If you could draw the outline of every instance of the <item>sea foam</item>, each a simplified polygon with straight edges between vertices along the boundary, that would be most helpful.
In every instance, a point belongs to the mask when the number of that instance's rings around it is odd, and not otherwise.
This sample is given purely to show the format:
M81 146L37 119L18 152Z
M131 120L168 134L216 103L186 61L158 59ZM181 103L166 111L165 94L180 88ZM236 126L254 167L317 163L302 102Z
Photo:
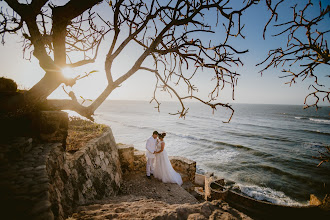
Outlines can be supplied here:
M308 201L304 202L306 203L301 203L294 200L287 196L284 192L278 191L275 190L267 187L263 187L254 185L245 185L236 183L235 185L237 185L242 193L250 197L254 198L258 200L271 202L271 203L275 204L293 206L299 206L308 205Z

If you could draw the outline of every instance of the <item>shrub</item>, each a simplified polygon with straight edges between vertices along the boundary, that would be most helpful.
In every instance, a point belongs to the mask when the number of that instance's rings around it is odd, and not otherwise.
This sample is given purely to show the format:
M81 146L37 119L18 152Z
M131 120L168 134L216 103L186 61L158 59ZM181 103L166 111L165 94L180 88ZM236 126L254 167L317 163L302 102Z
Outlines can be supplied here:
M3 77L0 77L0 92L16 92L17 90L17 85L14 80Z

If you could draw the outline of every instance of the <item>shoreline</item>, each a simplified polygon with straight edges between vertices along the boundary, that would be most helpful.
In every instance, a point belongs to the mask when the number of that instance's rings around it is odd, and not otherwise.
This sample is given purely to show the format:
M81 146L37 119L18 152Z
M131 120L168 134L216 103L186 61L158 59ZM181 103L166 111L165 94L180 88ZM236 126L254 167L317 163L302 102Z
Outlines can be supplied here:
M185 188L186 190L197 198L205 196L205 188L206 184L213 180L220 179L224 179L228 187L232 188L234 185L234 189L237 184L231 180L225 179L222 177L215 176L214 173L207 172L203 174L196 171L197 163L194 161L184 157L180 156L168 156L171 162L174 169L179 172L184 182L190 181L191 182L190 186ZM145 166L146 162L145 155L145 151L140 150L136 149L133 145L128 145L120 143L117 145L121 161L123 173L128 172L145 172ZM310 201L306 201L306 203L298 203L298 202L286 204L276 203L266 200L259 200L260 201L267 202L271 204L291 207L295 206L300 207L305 207L310 205ZM239 193L245 196L258 200L258 199L245 193L238 189ZM197 192L201 195L196 195ZM192 188L191 184L194 185ZM202 186L204 189L201 190Z

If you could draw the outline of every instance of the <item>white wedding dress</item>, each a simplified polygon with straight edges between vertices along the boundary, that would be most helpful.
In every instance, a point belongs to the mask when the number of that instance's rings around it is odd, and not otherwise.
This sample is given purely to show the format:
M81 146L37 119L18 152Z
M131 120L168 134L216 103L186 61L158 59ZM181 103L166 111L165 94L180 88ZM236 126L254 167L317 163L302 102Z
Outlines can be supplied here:
M168 157L167 153L164 148L164 150L160 153L156 154L156 157L154 171L154 177L161 180L162 182L167 183L176 183L181 186L183 182L181 177L180 174L175 171L172 166ZM156 150L159 151L161 150L161 144L164 141L160 141L157 145Z

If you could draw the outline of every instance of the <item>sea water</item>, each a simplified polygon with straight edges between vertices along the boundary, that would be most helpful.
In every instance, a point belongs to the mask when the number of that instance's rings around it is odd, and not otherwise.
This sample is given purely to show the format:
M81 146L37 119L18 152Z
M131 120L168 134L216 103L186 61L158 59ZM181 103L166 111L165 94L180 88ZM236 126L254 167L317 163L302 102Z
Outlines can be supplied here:
M197 173L212 172L216 175L235 182L235 187L248 196L278 204L291 205L307 205L310 194L315 194L321 198L329 192L330 178L330 163L325 163L317 167L319 162L311 156L319 156L319 152L325 151L324 146L330 146L330 107L323 107L317 111L311 108L303 110L303 106L285 105L271 105L233 104L235 113L230 123L222 123L230 117L230 111L220 107L213 113L209 107L199 103L188 103L189 110L185 119L168 113L175 113L181 108L178 102L162 102L159 113L154 105L143 101L105 101L96 112L96 121L110 126L112 130L117 143L133 144L136 149L145 150L145 143L154 130L168 133L165 139L168 155L184 156L197 162Z

